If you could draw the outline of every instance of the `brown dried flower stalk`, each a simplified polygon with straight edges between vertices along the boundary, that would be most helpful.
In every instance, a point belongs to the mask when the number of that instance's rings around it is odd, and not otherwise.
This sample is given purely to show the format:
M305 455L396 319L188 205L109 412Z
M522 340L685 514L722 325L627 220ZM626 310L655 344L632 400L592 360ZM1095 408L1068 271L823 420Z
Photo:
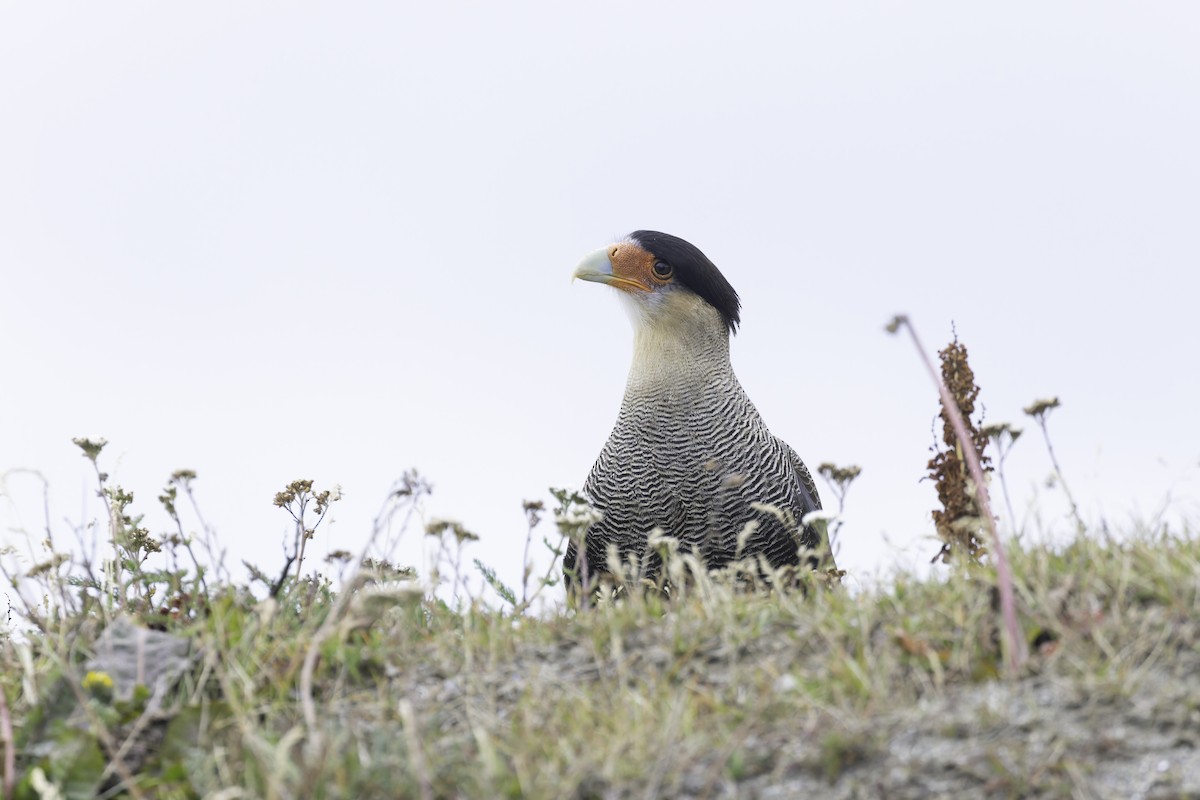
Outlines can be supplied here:
M943 403L940 413L943 423L942 438L946 448L937 451L928 464L929 474L935 481L941 508L932 512L938 534L943 541L942 548L934 559L948 563L955 559L964 559L975 562L986 552L985 539L987 526L977 500L975 485L952 421ZM968 361L968 349L956 339L939 353L943 382L958 406L975 450L980 456L980 466L985 474L991 472L990 461L983 453L989 440L973 419L979 389Z

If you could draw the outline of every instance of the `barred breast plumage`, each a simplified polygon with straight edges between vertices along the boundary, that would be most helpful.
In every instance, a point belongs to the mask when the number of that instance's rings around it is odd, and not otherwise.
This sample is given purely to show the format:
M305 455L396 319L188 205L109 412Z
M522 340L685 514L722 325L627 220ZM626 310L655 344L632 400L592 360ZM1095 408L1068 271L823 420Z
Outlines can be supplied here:
M658 565L646 552L648 536L656 527L680 542L681 551L699 554L711 569L722 566L736 557L762 554L773 567L799 564L805 550L814 566L822 559L832 564L818 529L799 525L805 514L821 507L809 470L786 443L771 434L736 378L729 359L729 336L739 322L740 303L734 290L701 251L681 239L652 231L639 231L584 260L575 276L620 288L635 321L634 355L618 419L584 486L584 493L602 516L586 534L586 569L594 576L607 570L609 545L615 545L623 562L633 555L651 575ZM578 579L582 563L572 542L563 564L569 580ZM738 537L749 522L757 524L738 553Z

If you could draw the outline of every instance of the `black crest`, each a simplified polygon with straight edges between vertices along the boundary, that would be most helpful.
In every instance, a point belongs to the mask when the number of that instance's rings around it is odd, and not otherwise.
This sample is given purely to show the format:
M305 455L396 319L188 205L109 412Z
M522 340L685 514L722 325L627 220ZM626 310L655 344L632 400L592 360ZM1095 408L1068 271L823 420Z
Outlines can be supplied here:
M681 238L657 231L640 230L632 233L629 238L638 243L641 247L672 267L679 282L706 301L720 313L730 332L735 333L740 320L740 300L737 293L709 258L695 246Z

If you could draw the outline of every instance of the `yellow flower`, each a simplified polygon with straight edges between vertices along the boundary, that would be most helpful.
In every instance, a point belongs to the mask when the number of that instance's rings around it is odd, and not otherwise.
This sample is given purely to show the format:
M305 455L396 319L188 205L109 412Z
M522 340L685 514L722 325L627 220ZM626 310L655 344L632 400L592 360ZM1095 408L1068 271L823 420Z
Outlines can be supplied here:
M89 671L85 676L82 682L83 688L89 692L93 697L105 701L110 700L113 694L114 682L112 678L105 672L93 671Z

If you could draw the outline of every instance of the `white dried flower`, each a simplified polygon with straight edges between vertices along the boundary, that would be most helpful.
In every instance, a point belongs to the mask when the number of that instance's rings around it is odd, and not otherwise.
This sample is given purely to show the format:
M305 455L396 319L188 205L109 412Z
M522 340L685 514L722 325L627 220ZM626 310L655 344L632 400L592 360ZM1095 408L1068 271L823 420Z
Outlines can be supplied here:
M803 527L810 527L814 522L823 521L827 523L838 520L838 514L831 510L819 509L806 513L802 518L802 523Z

